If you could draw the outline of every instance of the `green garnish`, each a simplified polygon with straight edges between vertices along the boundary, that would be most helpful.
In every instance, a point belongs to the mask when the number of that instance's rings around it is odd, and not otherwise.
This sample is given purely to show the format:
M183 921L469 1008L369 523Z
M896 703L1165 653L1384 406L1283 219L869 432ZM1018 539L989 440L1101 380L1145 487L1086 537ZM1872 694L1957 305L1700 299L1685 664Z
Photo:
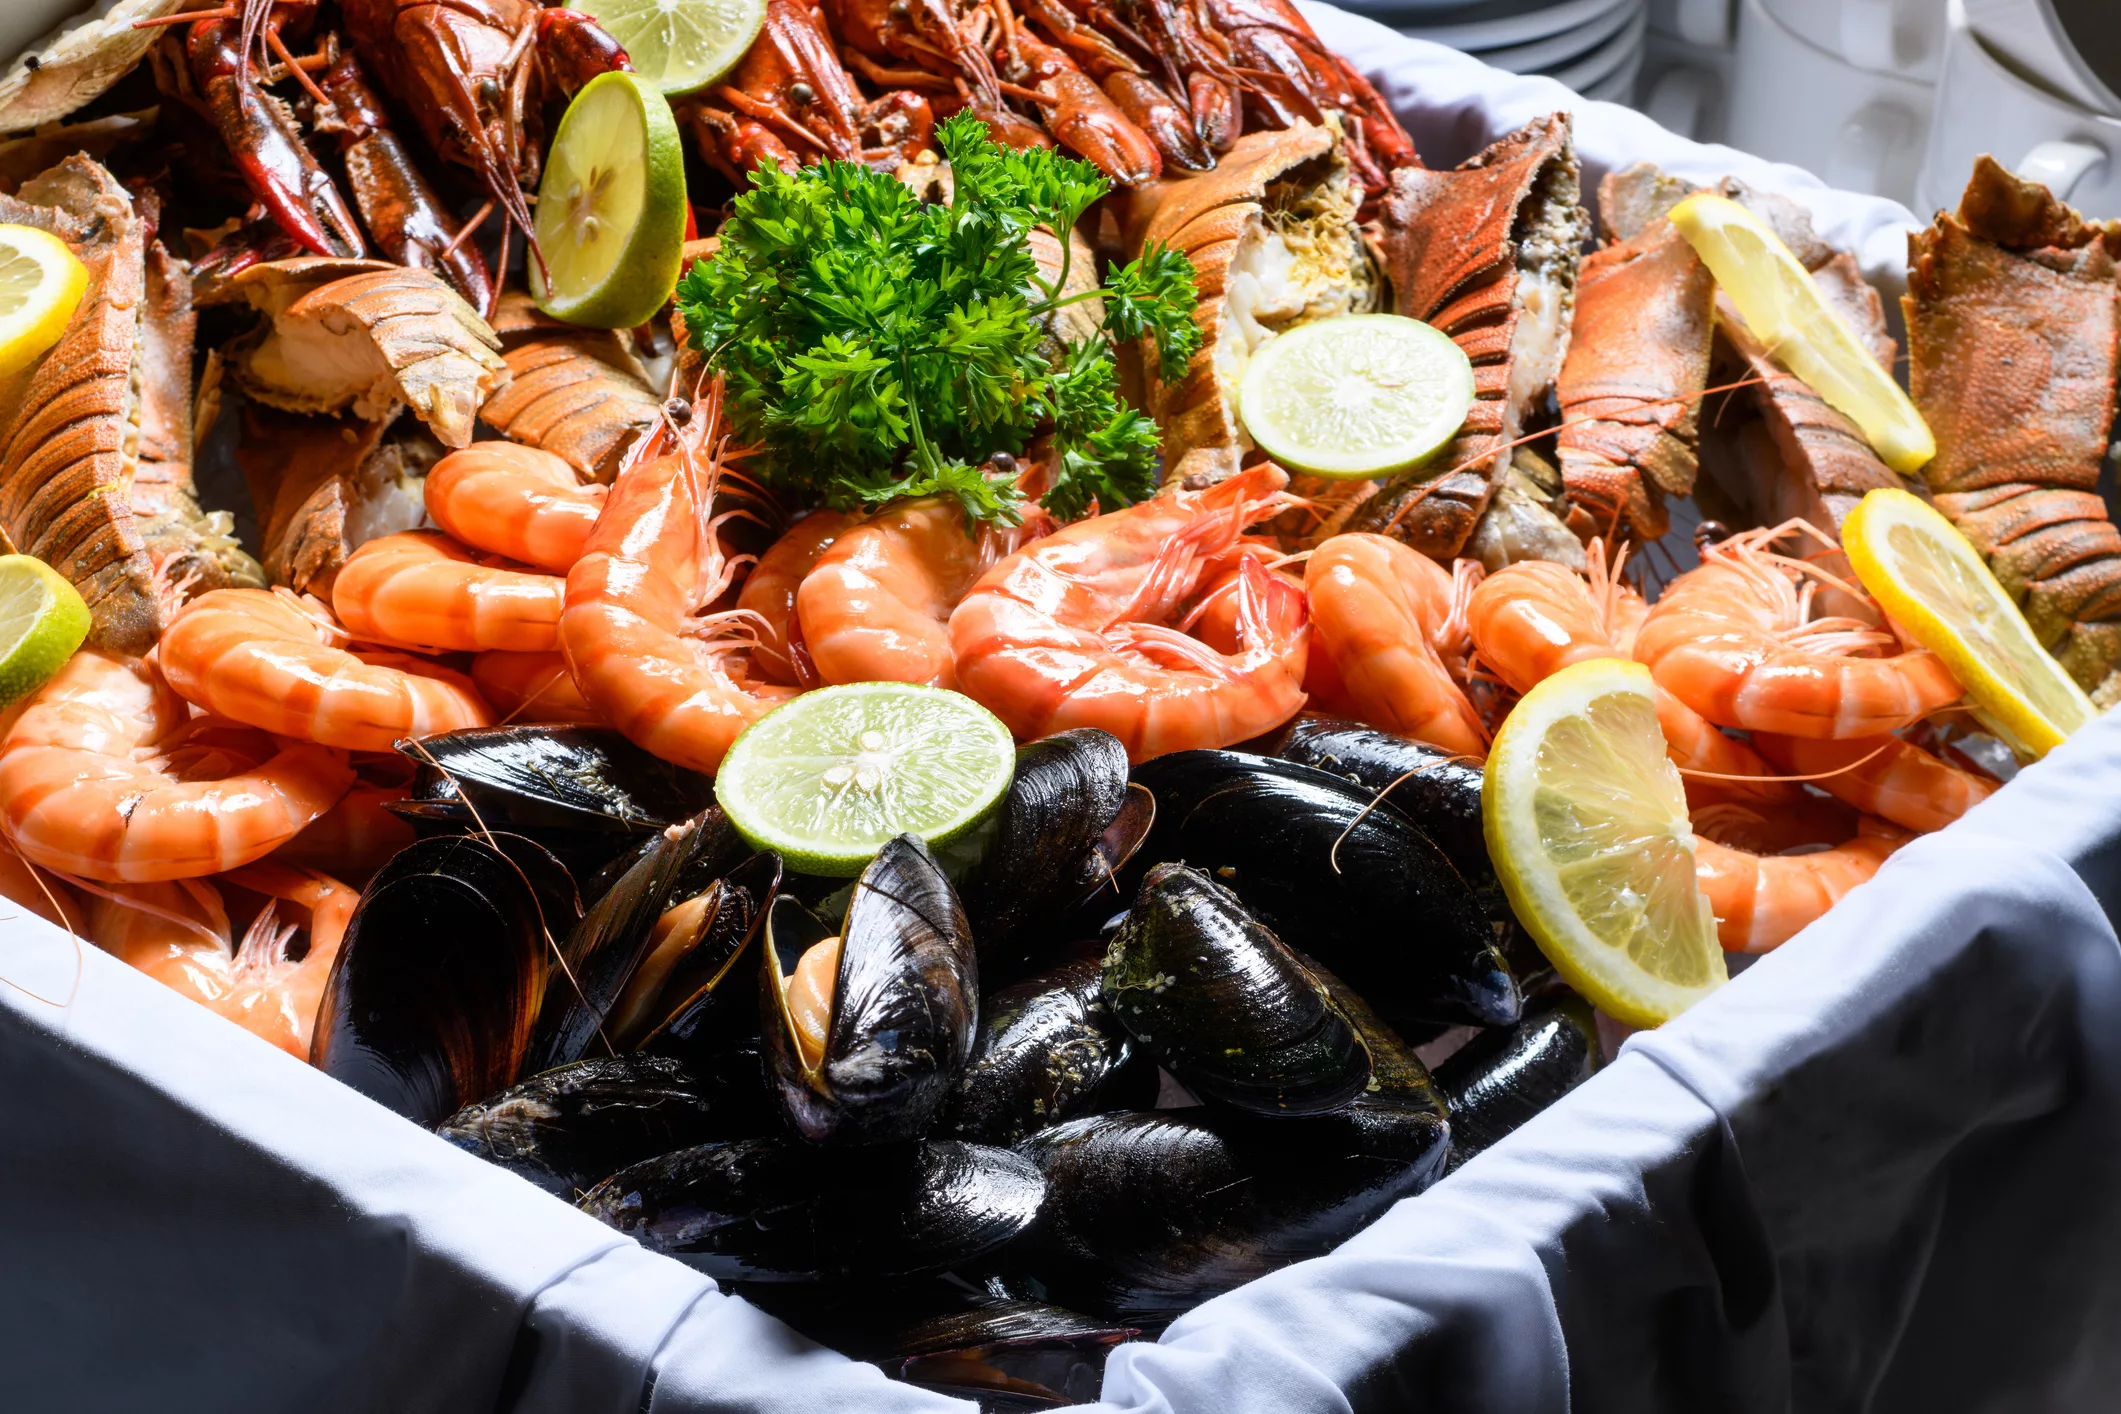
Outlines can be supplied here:
M1109 186L1092 165L1045 150L1006 150L968 112L949 119L935 133L955 179L950 205L928 205L892 176L838 161L789 172L762 162L722 228L717 258L696 263L676 290L691 341L723 371L736 433L758 447L765 479L848 512L909 496L954 496L970 520L1017 521L1021 496L1010 478L989 475L980 465L997 452L1020 454L1032 435L1051 422L1060 463L1042 505L1062 519L1130 504L1152 491L1157 439L1154 423L1118 398L1114 342L1153 335L1165 379L1176 379L1199 346L1193 267L1183 254L1156 246L1114 271L1101 289L1064 295L1067 267L1050 283L1040 273L1027 239L1034 226L1064 236ZM1106 301L1102 328L1049 362L1042 323L1057 308L1096 296Z

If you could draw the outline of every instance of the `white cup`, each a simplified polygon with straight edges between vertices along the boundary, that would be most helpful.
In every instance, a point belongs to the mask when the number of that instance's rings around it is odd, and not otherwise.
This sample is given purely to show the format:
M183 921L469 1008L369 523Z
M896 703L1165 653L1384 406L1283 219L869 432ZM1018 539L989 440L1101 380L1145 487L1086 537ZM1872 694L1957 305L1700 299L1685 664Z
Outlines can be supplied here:
M1933 81L1937 72L1944 27L1944 10L1940 0L1764 0L1766 9L1791 32L1856 67L1874 72Z
M2121 119L2092 112L2027 81L1991 52L1968 24L1961 0L1951 0L1952 21L1919 190L1922 211L1955 208L1977 157L1985 152L2027 177L2041 181L2089 217L2099 219L2121 216Z
M2061 95L2092 111L2121 117L2121 95L2100 79L2077 50L2056 15L2052 0L1965 0L1966 24L1993 52L2006 56L2025 72Z

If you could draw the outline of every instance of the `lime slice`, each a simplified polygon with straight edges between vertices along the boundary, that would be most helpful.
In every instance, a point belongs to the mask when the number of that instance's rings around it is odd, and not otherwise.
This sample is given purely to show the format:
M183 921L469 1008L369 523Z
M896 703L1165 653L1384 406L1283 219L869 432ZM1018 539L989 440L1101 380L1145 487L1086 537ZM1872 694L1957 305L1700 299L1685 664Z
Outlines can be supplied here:
M534 223L543 260L529 260L531 292L539 308L554 318L589 327L630 328L658 315L676 284L687 214L682 144L668 101L637 73L611 72L592 79L568 106L546 161Z
M73 585L42 561L25 554L0 555L0 706L10 705L35 691L57 673L84 641L91 624L91 614Z
M1694 841L1680 776L1667 757L1649 670L1624 659L1593 659L1566 667L1532 688L1507 717L1488 757L1483 792L1484 836L1514 912L1562 976L1600 1009L1632 1026L1655 1026L1677 1015L1728 978L1712 910L1696 885Z
M1876 489L1868 492L1842 526L1844 548L1863 586L1917 642L1937 655L1965 688L1995 733L2028 758L2039 758L2098 714L2087 695L2038 641L2027 621L1970 543L1938 511L1903 489Z
M1737 202L1703 191L1687 198L1671 211L1669 219L1696 251L1737 308L1751 332L1765 343L1776 359L1858 427L1882 460L1901 474L1913 474L1935 456L1935 441L1923 418L1893 378L1862 344L1853 328L1834 311L1809 273L1768 225Z
M1418 467L1446 446L1464 422L1475 395L1473 372L1466 355L1443 333L1419 321L1392 314L1335 317L1296 327L1266 342L1251 358L1238 391L1239 413L1253 441L1284 466L1332 478L1369 478Z
M979 825L1003 797L1013 776L1016 744L998 718L967 696L943 689L886 681L827 687L792 699L749 726L723 759L715 781L716 798L736 830L755 848L777 850L796 872L831 877L855 877L883 844L901 833L911 833L938 847Z
M693 93L722 79L746 53L762 29L765 16L765 0L604 0L597 13L598 23L622 44L636 72L666 96L674 98Z
M0 378L26 368L59 341L87 288L89 276L85 267L62 240L38 228L0 223Z

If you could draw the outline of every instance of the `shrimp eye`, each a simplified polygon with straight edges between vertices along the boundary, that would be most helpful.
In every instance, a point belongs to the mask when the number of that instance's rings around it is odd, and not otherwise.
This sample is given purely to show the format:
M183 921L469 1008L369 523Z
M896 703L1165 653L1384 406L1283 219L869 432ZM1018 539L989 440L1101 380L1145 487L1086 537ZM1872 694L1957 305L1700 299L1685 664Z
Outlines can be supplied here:
M815 101L816 95L811 86L805 82L797 81L788 86L787 94L790 101L800 106L807 106Z
M481 103L490 107L497 107L501 99L501 91L497 81L489 76L479 80L477 87L477 95Z

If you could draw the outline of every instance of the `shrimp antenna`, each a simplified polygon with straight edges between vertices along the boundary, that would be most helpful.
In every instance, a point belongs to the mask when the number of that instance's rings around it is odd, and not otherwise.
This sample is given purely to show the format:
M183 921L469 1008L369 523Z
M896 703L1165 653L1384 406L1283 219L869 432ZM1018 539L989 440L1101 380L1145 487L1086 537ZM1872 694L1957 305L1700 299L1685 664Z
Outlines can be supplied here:
M69 1009L76 997L85 972L85 955L83 951L83 941L74 928L68 911L42 876L43 871L23 855L10 832L0 832L0 839L22 860L68 934L76 952L76 969L65 999L61 1001L46 997L1 975L0 983L40 1003L62 1010Z

